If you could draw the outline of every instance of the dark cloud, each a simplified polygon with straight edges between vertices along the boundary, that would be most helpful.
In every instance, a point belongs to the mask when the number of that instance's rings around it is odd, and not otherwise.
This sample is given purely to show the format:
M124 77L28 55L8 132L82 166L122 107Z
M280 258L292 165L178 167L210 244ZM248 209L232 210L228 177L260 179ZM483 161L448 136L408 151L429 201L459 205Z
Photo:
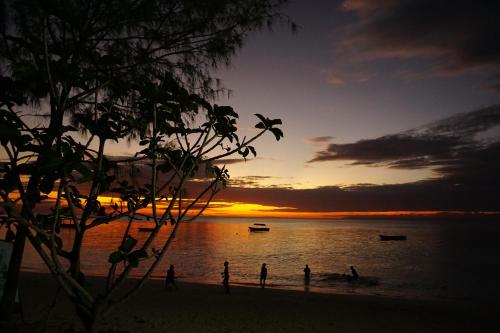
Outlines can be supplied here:
M431 60L432 64L431 70L435 73L458 73L469 70L488 69L493 77L500 78L500 44L497 39L500 34L500 2L483 0L477 1L467 1L459 0L451 2L447 1L425 0L387 1L355 0L345 0L342 9L356 14L357 22L344 43L343 48L349 48L359 58L366 60L385 58L404 58L423 57Z
M244 188L253 187L264 187L261 182L263 181L276 178L276 177L251 175L252 176L246 176L234 178L229 179L229 186L234 187L240 187Z
M365 140L361 140L355 143L345 144L330 144L325 151L321 151L309 162L332 161L346 160L350 161L354 161L353 164L379 165L386 165L394 167L398 167L400 162L410 167L414 166L409 161L414 161L416 167L421 167L438 160L453 158L452 153L452 148L468 144L459 138L440 136L417 136L406 134L396 134L384 136L376 139Z
M498 179L495 184L491 183L475 184L456 184L447 180L435 179L411 183L390 185L361 185L342 188L331 186L311 189L271 188L229 188L217 195L217 201L222 200L226 201L255 203L280 207L292 207L299 211L317 212L352 211L426 211L430 210L447 211L500 211L500 189Z
M253 160L255 158L250 158L245 160L244 158L232 158L230 159L222 159L214 161L213 164L218 165L227 165L239 163L246 162Z
M361 208L366 208L364 200L368 200L370 207L397 209L436 209L445 210L452 209L463 210L500 209L500 203L497 199L500 193L500 133L500 105L487 108L451 117L426 126L400 133L346 144L331 144L321 151L309 162L336 161L349 161L356 165L380 166L403 169L432 168L436 174L436 178L413 183L398 185L366 185L355 188L341 189L346 193L340 197L349 197ZM493 132L490 137L484 135L489 132ZM385 203L377 197L389 201Z
M469 159L476 159L481 152L494 148L491 139L487 140L481 139L481 134L500 125L500 106L493 106L472 112L461 114L415 129L400 133L383 136L378 138L361 140L354 143L340 144L329 144L325 150L317 152L315 157L308 162L337 161L350 161L356 165L365 165L386 166L394 168L410 169L432 167L436 167L440 170L444 170L447 166L467 164Z
M486 131L500 124L500 106L498 105L493 106L466 113L456 115L423 127L413 132L424 131L431 134L436 133L443 135L458 136L470 138L481 132Z
M316 144L326 143L331 141L335 138L331 136L321 136L319 137L315 137L307 139L308 144L309 143Z

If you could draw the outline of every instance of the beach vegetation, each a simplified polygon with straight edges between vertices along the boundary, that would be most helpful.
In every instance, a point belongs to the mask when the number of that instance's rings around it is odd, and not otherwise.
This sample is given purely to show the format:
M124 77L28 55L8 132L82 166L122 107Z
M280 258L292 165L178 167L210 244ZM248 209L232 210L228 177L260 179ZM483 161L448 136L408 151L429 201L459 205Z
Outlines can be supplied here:
M258 113L255 134L249 138L238 136L238 114L231 106L214 104L214 98L225 91L213 76L213 69L228 63L250 32L267 27L278 20L295 27L280 13L284 0L220 0L200 1L178 0L163 1L145 0L96 1L90 0L46 1L13 0L0 2L0 187L0 205L5 214L1 221L13 241L14 248L1 305L3 316L12 311L25 241L31 244L60 286L75 305L87 332L93 332L100 317L141 288L165 255L182 221L200 216L216 194L227 185L229 173L226 167L216 163L226 157L239 154L243 159L257 154L253 143L268 131L278 140L282 137L281 120L268 118ZM118 220L128 224L115 251L109 254L109 268L105 290L96 291L88 288L81 261L85 235L90 230ZM131 233L132 223L145 216L152 221L152 227L144 242L139 242ZM105 151L110 142L134 142L137 149L122 157L112 157ZM204 186L196 193L186 194L186 183L203 174ZM138 182L128 174L137 168L147 169L148 182ZM146 267L132 287L126 287L124 282L139 266ZM158 249L152 246L159 233L169 224L170 234ZM63 242L60 229L69 224L74 232L71 244ZM102 197L112 192L119 200L113 203L104 203Z

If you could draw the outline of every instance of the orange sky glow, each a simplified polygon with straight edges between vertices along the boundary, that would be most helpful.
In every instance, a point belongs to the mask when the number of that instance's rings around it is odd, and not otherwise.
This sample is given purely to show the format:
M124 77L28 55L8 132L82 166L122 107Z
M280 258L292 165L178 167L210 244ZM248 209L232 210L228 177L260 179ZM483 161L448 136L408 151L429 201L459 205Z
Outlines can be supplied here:
M390 217L405 216L431 216L441 214L462 214L465 212L457 211L360 211L302 211L292 207L283 207L250 203L239 202L213 201L202 215L209 217L236 217L259 218L295 218L318 219L337 219L363 217L382 217L386 216ZM117 203L120 207L120 199L112 196L100 196L99 201L105 206L109 207ZM53 205L57 194L53 191L46 202L49 205ZM140 210L140 213L147 215L152 215L151 206L147 208ZM157 206L160 215L166 207L165 202L161 202ZM187 215L191 216L197 213L199 209L195 208ZM172 209L176 214L178 209L178 204ZM183 205L185 207L190 200L186 198ZM201 201L198 206L199 208L206 203ZM123 207L127 207L124 202Z
M463 215L471 212L457 211L417 210L396 210L374 211L304 211L293 207L266 205L255 203L220 201L212 201L201 216L214 217L234 217L257 218L293 218L316 219L343 219L366 218L391 218L427 217L440 215ZM124 210L126 210L126 203L113 196L99 196L99 200L103 206L107 207L107 213L111 213L112 207L115 203ZM52 191L44 202L45 211L54 206L57 193ZM200 208L207 203L201 200L187 215L189 217L198 213ZM166 201L161 201L157 203L158 215L161 216L167 206ZM139 210L139 213L149 216L152 216L151 204L147 208ZM481 215L499 214L500 212L475 212ZM181 207L185 207L190 203L192 199L184 199ZM173 208L174 217L179 212L177 203ZM66 205L63 199L62 206Z

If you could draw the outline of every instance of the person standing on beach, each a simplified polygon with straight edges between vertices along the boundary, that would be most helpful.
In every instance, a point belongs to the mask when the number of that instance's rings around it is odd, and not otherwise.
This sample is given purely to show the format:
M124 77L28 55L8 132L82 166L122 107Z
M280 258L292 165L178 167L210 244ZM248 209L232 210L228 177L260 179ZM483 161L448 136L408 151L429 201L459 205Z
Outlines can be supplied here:
M355 266L350 266L350 269L352 273L352 280L356 280L359 279L359 276L355 268L353 267Z
M307 264L306 263L304 270L303 269L304 273L304 281L305 285L309 285L310 281L310 275L311 271Z
M224 272L222 273L221 274L223 278L223 279L222 283L225 288L226 295L230 293L229 284L229 270L228 265L229 265L228 261L225 261L224 264Z
M264 262L262 265L260 276L260 285L262 289L263 287L264 289L267 276L267 270L266 265Z
M171 284L175 289L176 290L178 290L178 288L175 283L175 275L174 266L172 265L171 264L169 268L167 271L165 283L165 289L170 291L171 289L169 288Z

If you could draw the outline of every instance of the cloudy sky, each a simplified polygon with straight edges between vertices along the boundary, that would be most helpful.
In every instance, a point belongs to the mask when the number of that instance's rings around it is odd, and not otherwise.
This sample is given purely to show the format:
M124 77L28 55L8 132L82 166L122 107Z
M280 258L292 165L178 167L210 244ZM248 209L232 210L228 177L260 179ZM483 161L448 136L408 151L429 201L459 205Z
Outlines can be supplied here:
M271 136L257 143L258 158L246 161L229 160L233 187L221 195L219 200L282 207L281 211L309 212L407 210L500 210L499 194L500 146L500 45L500 4L496 1L437 1L433 0L379 1L357 0L334 1L318 0L294 0L285 11L300 28L295 35L284 25L276 24L273 30L252 34L229 68L215 73L232 92L229 99L221 97L217 102L232 105L240 115L242 132L251 133L258 113L283 119L285 138L277 144Z

